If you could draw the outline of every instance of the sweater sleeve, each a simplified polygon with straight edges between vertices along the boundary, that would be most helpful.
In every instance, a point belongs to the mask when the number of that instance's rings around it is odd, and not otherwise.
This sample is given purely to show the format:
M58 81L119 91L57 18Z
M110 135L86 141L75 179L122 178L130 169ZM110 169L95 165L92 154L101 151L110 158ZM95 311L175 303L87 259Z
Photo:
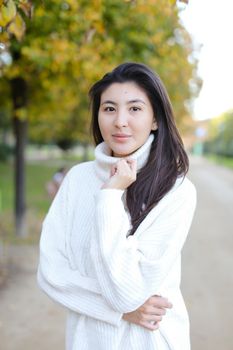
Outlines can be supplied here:
M93 232L92 243L92 256L96 270L96 274L100 284L103 294L113 308L119 312L126 313L135 310L145 302L150 296L158 294L163 282L179 256L190 227L196 203L196 192L194 186L188 181L188 186L183 184L175 190L165 196L153 210L149 213L133 236L127 237L127 233L130 227L128 216L126 212L121 198L124 191L108 189L101 190L96 199L95 231Z
M68 196L69 190L69 173L64 180L60 189L52 204L43 224L42 232L40 242L40 256L37 277L38 283L42 290L50 297L64 306L78 313L118 326L120 322L122 314L112 309L103 297L97 280L81 275L77 269L71 266L67 245L67 236L69 209L69 200Z

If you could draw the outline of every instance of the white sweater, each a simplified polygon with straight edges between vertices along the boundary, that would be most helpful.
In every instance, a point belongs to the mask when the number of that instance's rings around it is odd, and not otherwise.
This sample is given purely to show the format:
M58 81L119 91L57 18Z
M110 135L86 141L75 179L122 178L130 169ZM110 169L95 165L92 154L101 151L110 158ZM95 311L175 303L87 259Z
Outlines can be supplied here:
M68 308L66 350L190 350L188 317L180 290L181 251L191 224L196 202L196 190L188 179L178 179L172 189L146 217L133 236L127 236L130 227L130 219L124 205L124 194L122 190L107 189L101 190L101 186L109 177L111 164L116 163L116 158L109 156L109 148L104 142L96 147L95 161L80 164L72 168L65 178L59 191L52 204L43 224L40 246L40 261L38 271L38 282L41 288L53 299ZM159 329L152 332L122 319L122 314L135 310L154 294L166 296L173 303L173 308L164 316ZM154 137L150 136L146 143L132 156L137 159L139 170L145 163Z

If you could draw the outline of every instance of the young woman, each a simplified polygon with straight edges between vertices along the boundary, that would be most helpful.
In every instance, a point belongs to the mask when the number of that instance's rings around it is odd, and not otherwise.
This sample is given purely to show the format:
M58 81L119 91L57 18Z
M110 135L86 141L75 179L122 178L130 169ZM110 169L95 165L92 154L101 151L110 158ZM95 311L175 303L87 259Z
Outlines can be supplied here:
M79 164L70 170L63 182L44 222L40 246L40 262L38 272L38 282L42 289L52 298L68 308L67 333L66 349L74 350L190 350L188 317L180 290L181 251L191 224L196 202L195 188L186 177L188 166L188 159L175 124L171 104L165 89L159 77L143 64L126 63L119 66L106 75L91 88L90 93L92 105L92 128L96 145L94 161Z

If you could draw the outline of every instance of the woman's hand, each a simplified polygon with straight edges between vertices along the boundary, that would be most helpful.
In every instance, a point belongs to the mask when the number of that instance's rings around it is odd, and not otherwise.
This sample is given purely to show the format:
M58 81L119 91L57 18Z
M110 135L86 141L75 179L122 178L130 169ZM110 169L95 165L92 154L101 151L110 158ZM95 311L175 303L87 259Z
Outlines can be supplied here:
M149 330L153 331L159 328L159 322L163 321L162 320L162 318L166 313L166 309L168 308L172 308L172 305L167 299L160 296L152 296L140 307L136 310L132 312L123 315L123 319L131 323L133 323L143 327Z
M111 167L111 171L109 180L103 185L102 189L119 189L123 190L130 186L136 179L137 169L137 165L135 160L128 158L123 158Z

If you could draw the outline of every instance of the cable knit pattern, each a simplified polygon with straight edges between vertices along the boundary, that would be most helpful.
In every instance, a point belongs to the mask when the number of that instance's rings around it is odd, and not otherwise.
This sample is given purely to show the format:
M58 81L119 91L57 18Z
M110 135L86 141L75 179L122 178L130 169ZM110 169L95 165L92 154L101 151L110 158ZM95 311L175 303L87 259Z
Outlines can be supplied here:
M101 189L102 184L109 178L111 165L118 159L110 156L110 151L104 142L95 148L95 161L80 164L72 168L67 175L44 221L40 244L40 261L38 269L38 282L41 288L53 299L68 308L66 350L189 350L189 323L186 310L180 290L181 251L190 227L196 203L196 190L187 178L179 178L171 190L146 217L133 236L126 237L131 225L129 216L124 207L124 191L111 189ZM169 298L173 305L161 322L159 330L152 332L134 324L130 324L122 319L122 314L136 309L155 293ZM153 138L152 134L143 146L131 156L137 160L138 170L144 165L148 157Z

